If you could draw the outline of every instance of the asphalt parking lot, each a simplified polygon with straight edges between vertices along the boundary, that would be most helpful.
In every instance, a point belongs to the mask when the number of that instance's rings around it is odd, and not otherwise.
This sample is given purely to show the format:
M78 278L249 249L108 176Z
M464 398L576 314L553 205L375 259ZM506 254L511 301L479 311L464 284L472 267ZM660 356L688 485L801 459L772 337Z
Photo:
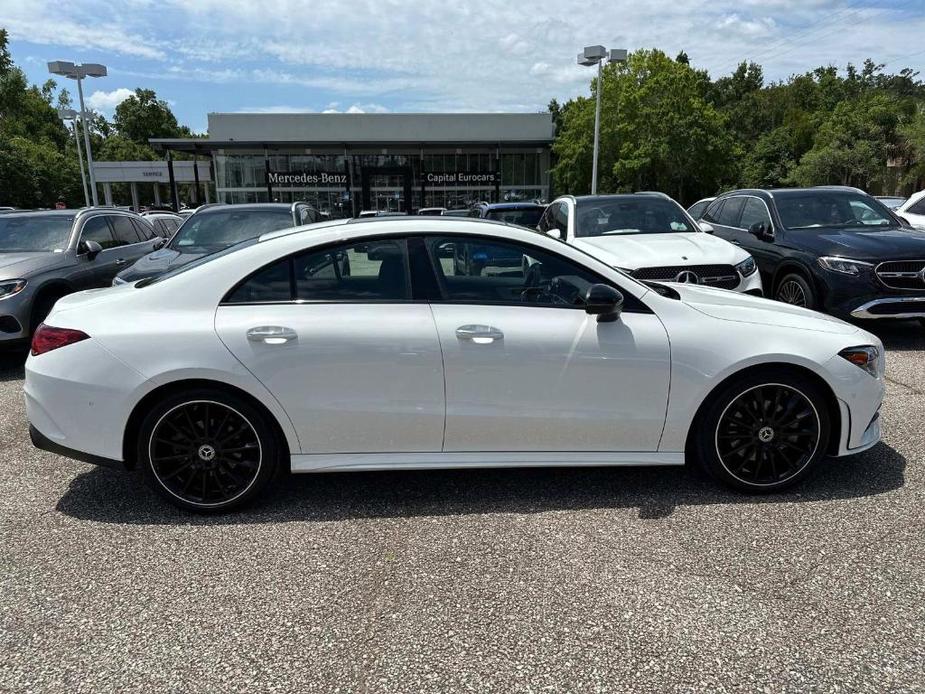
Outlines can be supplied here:
M795 493L757 499L726 492L684 469L598 469L336 474L282 478L261 503L240 514L211 518L183 514L134 484L133 477L40 453L29 445L21 396L22 356L0 359L0 690L64 692L151 691L529 692L546 691L922 691L925 685L925 329L913 323L879 330L889 350L883 443L865 454L830 464Z

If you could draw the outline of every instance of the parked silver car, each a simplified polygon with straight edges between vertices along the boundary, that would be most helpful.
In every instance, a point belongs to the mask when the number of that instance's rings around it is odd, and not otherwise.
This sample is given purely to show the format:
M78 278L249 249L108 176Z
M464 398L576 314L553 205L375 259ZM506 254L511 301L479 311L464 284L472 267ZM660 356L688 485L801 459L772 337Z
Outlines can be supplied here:
M79 210L12 212L0 216L0 347L24 344L60 297L80 290L109 286L117 272L148 253L161 247L166 241L157 235L152 225L137 214L111 208L87 208Z

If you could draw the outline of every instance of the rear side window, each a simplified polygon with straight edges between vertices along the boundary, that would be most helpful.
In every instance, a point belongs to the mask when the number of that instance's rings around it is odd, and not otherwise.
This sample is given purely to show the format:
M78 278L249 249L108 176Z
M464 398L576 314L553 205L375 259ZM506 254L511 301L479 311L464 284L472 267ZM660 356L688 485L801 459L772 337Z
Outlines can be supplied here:
M120 245L115 240L112 233L110 225L105 216L95 216L86 221L81 232L81 241L95 241L104 249L111 248Z
M133 219L132 222L139 237L143 240L149 240L158 235L153 227L149 222L136 219Z
M708 222L719 223L718 220L725 202L725 199L721 200L715 201L709 205L703 215L702 219Z
M764 223L766 228L770 226L771 220L766 205L760 200L756 198L747 198L744 207L739 225L743 228L748 229L753 225L757 223Z
M568 228L568 205L565 203L559 203L553 213L553 226L559 230L562 234L562 238L564 241Z
M906 211L913 214L925 215L925 196L910 206Z
M114 234L118 245L126 245L138 243L142 240L135 228L130 218L123 216L114 216L110 218L110 222L113 228Z
M262 269L243 282L226 297L225 303L251 303L299 300L308 302L319 301L356 302L379 301L403 301L412 298L405 241L384 239L344 245L306 253L284 259Z
M720 225L735 227L739 226L739 221L740 215L745 203L745 198L741 197L734 197L726 200L717 221Z

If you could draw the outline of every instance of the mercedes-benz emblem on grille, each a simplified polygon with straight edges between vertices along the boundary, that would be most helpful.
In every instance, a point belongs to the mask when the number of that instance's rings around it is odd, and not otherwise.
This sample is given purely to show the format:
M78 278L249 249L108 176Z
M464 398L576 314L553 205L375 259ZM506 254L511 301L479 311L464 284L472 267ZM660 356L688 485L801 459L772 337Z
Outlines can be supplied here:
M695 273L689 270L685 270L678 273L674 281L680 283L699 284L700 280L699 276Z

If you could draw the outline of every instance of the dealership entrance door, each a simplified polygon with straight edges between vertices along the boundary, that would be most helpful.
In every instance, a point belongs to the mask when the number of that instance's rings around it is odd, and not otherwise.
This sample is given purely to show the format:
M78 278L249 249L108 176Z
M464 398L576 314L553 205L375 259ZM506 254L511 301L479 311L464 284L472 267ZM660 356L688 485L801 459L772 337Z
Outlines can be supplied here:
M408 213L412 205L412 189L413 175L411 167L363 167L361 175L362 193L362 210L375 210L383 212L393 212Z

